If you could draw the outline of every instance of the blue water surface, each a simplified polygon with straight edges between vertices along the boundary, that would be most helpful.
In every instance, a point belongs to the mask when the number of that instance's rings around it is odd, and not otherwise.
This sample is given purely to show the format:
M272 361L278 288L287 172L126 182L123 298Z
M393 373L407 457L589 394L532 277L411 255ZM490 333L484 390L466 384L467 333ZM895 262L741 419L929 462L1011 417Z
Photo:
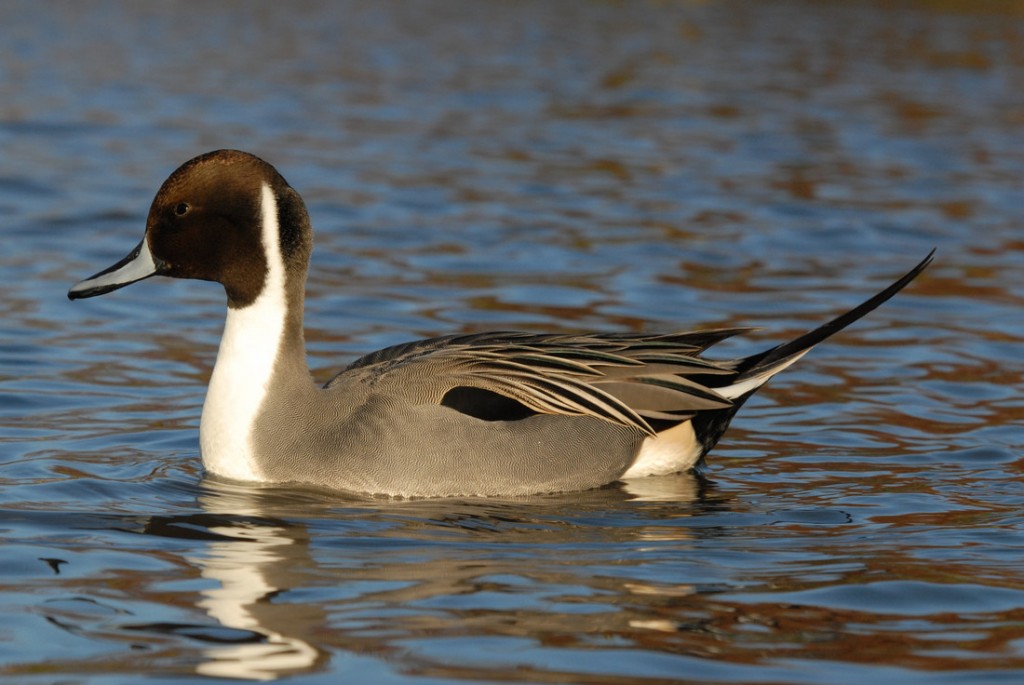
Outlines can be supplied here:
M0 6L0 309L0 681L17 684L260 681L288 678L297 683L1018 683L1024 677L1024 12L1013 2L712 2L6 3ZM324 381L359 354L413 338L473 330L664 330L752 324L762 330L722 346L722 356L752 353L796 335L875 293L937 246L937 262L905 292L789 369L744 408L702 475L680 474L578 493L500 500L401 501L294 488L255 488L207 479L198 458L198 420L224 316L224 294L216 284L152 279L99 299L70 303L67 287L119 259L140 240L152 194L180 162L216 148L242 148L270 160L306 199L317 233L307 304L307 336L314 374Z

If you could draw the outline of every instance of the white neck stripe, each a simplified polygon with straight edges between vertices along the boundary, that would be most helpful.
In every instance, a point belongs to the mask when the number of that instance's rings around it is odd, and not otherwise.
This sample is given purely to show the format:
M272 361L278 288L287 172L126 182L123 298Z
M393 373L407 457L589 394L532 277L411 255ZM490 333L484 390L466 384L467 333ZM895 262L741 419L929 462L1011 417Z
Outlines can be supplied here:
M261 191L261 207L262 229L261 240L267 264L267 277L259 299L270 293L279 294L283 299L285 283L284 265L280 247L280 230L277 206L277 200L269 184L263 183Z
M254 302L243 308L229 308L222 339L203 411L200 429L200 440L204 467L210 472L237 480L262 481L263 477L256 458L252 437L263 401L271 390L270 386L283 336L287 307L285 292L285 269L280 248L280 234L276 197L268 184L264 183L261 192L261 243L267 266L267 273L262 289Z

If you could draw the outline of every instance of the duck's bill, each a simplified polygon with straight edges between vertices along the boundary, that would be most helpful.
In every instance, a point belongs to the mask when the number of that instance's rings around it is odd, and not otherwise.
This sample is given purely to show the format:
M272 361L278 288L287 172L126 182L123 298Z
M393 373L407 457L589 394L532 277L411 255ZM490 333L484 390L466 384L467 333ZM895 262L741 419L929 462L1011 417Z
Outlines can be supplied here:
M122 260L110 267L72 286L67 294L70 300L93 297L104 294L138 281L155 275L159 272L159 268L150 251L145 238Z

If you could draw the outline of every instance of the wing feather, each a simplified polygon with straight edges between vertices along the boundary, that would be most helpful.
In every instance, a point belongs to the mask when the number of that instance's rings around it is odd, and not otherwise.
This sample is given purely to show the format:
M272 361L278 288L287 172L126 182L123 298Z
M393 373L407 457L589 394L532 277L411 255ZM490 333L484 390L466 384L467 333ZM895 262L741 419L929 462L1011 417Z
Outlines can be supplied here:
M625 333L580 335L497 332L448 336L396 345L355 360L344 373L358 371L370 384L441 403L446 392L459 387L477 388L512 399L534 412L595 417L616 424L635 428L650 436L654 434L649 420L680 422L702 410L728 408L732 403L698 380L720 378L723 385L736 374L735 363L706 360L699 356L708 346L751 329L730 328L686 333L655 334Z

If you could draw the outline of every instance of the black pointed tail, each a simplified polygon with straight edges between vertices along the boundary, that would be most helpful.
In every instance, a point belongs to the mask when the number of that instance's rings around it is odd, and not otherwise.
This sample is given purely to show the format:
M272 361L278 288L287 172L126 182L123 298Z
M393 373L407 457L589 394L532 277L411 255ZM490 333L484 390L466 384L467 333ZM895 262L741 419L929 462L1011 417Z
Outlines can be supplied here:
M703 448L698 467L703 465L705 454L713 448L728 427L733 417L747 399L775 374L782 370L811 348L859 319L892 297L910 283L933 261L934 249L923 260L910 271L885 289L858 306L817 328L790 341L740 361L737 367L738 375L731 379L731 387L738 390L739 394L733 397L733 406L721 410L701 412L692 418L692 425L697 439Z
M933 261L935 250L934 248L921 262L894 283L856 307L815 329L776 347L744 359L739 368L739 374L733 383L765 373L770 367L783 364L793 356L804 352L858 320L888 300L909 284Z

